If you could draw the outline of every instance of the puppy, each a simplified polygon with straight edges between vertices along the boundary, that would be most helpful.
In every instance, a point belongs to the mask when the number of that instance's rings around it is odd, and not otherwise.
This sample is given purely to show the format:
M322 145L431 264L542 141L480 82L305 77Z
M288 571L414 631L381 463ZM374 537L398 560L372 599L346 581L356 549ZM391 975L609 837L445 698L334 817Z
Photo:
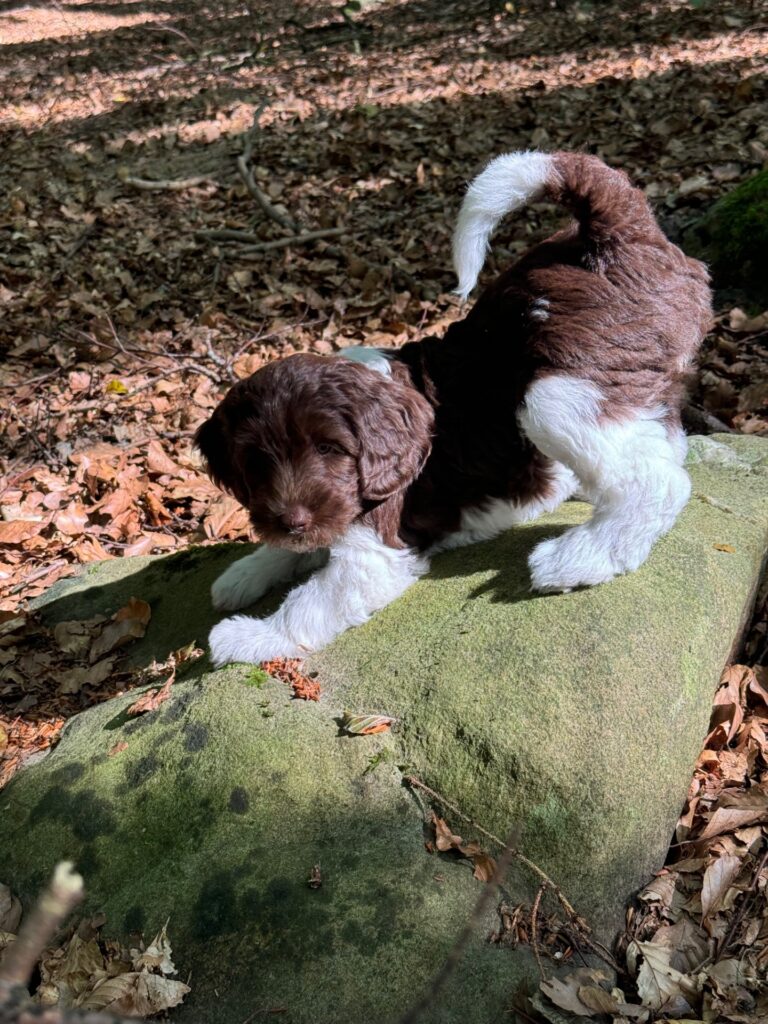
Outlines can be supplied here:
M536 546L529 561L533 590L549 592L602 583L642 565L656 539L668 531L690 495L679 409L690 364L711 321L707 270L666 240L641 192L594 156L566 153L517 152L494 159L468 189L459 216L452 250L462 298L472 291L483 263L490 235L502 216L531 200L548 199L566 206L576 220L532 250L490 284L464 319L452 325L442 339L430 337L396 350L356 350L348 359L299 354L269 364L233 387L195 437L212 479L244 504L264 546L232 565L212 586L214 607L232 611L249 605L273 586L315 569L307 581L290 591L277 613L261 620L239 615L220 622L209 636L214 663L253 662L314 651L393 601L427 570L430 553L483 540L552 509L577 491L594 506L590 520Z

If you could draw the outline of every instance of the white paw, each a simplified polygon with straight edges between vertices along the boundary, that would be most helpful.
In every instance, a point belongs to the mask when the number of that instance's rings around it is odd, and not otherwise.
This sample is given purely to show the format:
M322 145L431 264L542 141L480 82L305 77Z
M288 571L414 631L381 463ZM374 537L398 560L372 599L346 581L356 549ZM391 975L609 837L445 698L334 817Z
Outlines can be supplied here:
M209 643L212 663L217 667L233 662L255 663L281 657L296 657L306 653L288 637L275 628L270 618L258 619L245 616L236 616L222 621L213 628L209 636Z
M588 530L579 527L569 530L560 536L543 542L536 546L529 557L529 565L533 590L544 592L567 592L576 587L594 585L608 581L625 570L625 566L617 562L610 552L598 545Z
M211 594L213 606L219 610L236 610L246 607L254 602L266 592L268 586L260 577L251 555L232 564L212 585Z

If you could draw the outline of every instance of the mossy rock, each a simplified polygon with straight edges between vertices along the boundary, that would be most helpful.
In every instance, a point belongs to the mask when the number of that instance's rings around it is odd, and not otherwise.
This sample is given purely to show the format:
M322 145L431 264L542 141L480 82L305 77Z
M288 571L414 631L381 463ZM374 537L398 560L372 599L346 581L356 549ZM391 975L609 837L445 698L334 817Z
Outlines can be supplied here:
M683 241L686 252L709 263L715 289L735 289L744 292L749 301L761 310L768 306L768 179L768 170L763 170L745 181L721 199L699 220L686 230Z
M502 837L515 830L521 849L551 875L607 943L622 920L626 898L661 866L709 717L712 693L749 609L763 559L768 525L768 442L755 437L693 438L689 460L695 497L640 571L603 586L563 595L534 596L529 592L525 556L537 541L587 517L587 507L573 501L546 518L488 542L435 558L431 572L390 607L307 661L323 687L319 704L292 701L285 685L253 677L251 668L236 665L214 672L202 658L174 685L171 700L151 715L132 721L125 713L134 693L73 718L53 754L18 775L0 796L0 874L29 904L60 857L74 858L87 878L90 908L104 907L112 934L151 933L171 917L170 930L180 971L192 973L192 994L174 1018L215 1023L245 1019L257 1008L287 1007L283 1019L299 1024L395 1021L420 995L469 915L480 888L467 864L425 851L420 796L402 786L402 772L413 772L487 828ZM50 622L113 611L133 595L150 600L154 613L147 635L130 650L134 665L203 637L216 618L207 602L210 582L244 547L224 545L161 558L108 561L54 587L41 604ZM528 954L487 943L494 913L488 912L446 990L423 1018L434 1023L493 1024L504 1020L515 988L536 981ZM344 709L391 714L399 720L393 733L356 738L339 734L338 720ZM538 884L520 865L512 865L508 898L531 900ZM480 837L448 812L449 823L467 838ZM307 883L316 863L324 881L318 890Z

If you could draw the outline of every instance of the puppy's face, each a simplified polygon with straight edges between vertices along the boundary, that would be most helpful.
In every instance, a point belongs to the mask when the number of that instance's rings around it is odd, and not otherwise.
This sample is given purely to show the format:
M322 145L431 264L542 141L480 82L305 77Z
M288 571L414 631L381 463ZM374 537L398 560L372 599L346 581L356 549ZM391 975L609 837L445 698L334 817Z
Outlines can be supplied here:
M361 515L408 485L418 474L428 454L433 417L431 407L418 392L355 362L298 354L269 364L232 388L211 416L199 429L194 440L206 460L212 480L235 496L248 509L253 526L266 543L296 551L309 551L332 544Z

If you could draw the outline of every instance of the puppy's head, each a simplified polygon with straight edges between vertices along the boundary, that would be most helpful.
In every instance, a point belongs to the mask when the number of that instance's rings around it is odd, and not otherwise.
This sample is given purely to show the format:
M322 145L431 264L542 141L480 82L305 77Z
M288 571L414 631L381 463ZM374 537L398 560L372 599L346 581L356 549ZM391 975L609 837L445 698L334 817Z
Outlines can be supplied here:
M302 552L332 544L357 518L407 486L418 475L429 453L434 414L428 402L414 389L356 362L303 354L270 363L249 378L234 385L211 416L198 430L194 442L205 458L211 478L248 508L252 523L262 539L270 544Z

